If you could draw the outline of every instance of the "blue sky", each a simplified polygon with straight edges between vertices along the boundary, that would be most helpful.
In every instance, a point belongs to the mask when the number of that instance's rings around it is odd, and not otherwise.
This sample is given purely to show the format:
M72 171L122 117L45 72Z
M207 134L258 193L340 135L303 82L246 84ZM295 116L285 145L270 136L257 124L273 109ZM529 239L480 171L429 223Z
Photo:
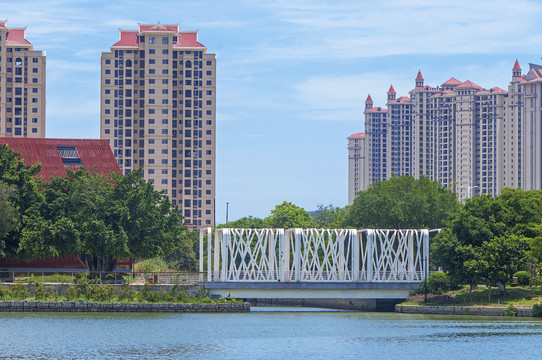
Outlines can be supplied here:
M462 81L470 80L485 88L496 86L506 89L514 61L518 58L525 74L529 63L539 63L542 55L542 2L523 0L442 1L438 0L352 1L285 1L213 0L133 1L3 0L0 7L0 18L8 20L8 27L27 26L27 39L39 50L47 51L47 137L99 138L99 58L119 37L118 28L137 29L137 23L179 23L182 30L199 30L199 39L217 59L217 223L225 221L225 203L229 202L230 220L250 215L264 218L274 206L286 200L310 210L321 204L345 205L347 201L347 136L363 130L363 102L370 92L376 106L384 106L387 90L392 83L400 97L413 88L418 68L422 71L427 85L437 86L453 76Z

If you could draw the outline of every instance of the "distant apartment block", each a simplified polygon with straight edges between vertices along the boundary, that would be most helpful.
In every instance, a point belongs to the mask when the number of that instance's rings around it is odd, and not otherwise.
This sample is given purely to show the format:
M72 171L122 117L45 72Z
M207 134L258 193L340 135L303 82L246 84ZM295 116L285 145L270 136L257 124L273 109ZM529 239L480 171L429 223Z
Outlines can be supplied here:
M0 21L0 137L45 137L45 79L46 57L44 52L34 51L33 46L26 38L26 28L8 28L5 21Z
M199 42L197 31L180 31L177 25L139 24L138 30L120 30L120 40L111 46L111 52L101 53L101 138L108 140L119 165L125 174L143 166L145 179L154 182L156 190L165 190L174 204L178 205L187 222L197 227L214 226L216 125L216 55L207 53L207 48Z
M349 166L348 170L349 178L349 186L348 200L351 205L356 194L356 193L367 188L368 184L367 172L364 170L367 165L367 160L365 156L366 147L365 146L365 133L357 133L348 137Z
M349 137L349 168L355 168L355 160L351 155L351 138L364 136L365 149L360 151L367 159L366 165L358 169L365 174L355 176L367 176L368 184L387 179L393 175L411 175L417 178L423 175L456 192L460 200L481 194L497 195L504 187L531 189L542 189L542 65L530 64L530 71L525 75L521 75L521 68L517 59L512 70L512 77L507 91L497 87L485 89L470 81L463 82L453 78L436 87L425 85L421 71L416 76L414 89L409 92L409 96L397 97L393 86L388 90L386 108L374 107L370 95L365 102L365 133L356 134ZM349 172L349 204L354 200L352 194L364 188L357 187L354 175Z

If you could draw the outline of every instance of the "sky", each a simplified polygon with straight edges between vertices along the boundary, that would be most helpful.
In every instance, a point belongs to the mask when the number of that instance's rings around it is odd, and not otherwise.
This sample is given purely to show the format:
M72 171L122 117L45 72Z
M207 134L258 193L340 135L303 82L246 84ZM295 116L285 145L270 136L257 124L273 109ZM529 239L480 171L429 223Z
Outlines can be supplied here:
M392 83L399 96L406 96L413 87L417 71L421 70L427 85L438 86L453 76L462 81L470 80L485 88L497 86L506 90L516 58L526 74L529 63L542 63L542 1L534 0L446 0L352 0L279 0L275 1L239 0L155 0L151 1L77 0L0 0L0 19L8 19L8 27L27 27L27 38L37 50L47 51L47 100L46 136L53 138L100 138L100 53L110 51L110 46L120 38L118 28L136 30L139 23L179 24L181 30L199 30L199 41L217 56L217 110L216 223L225 222L226 203L229 203L229 221L246 216L266 217L274 206L286 200L311 211L320 204L344 207L347 202L347 136L364 130L364 100L370 92L376 106L384 107L387 89Z

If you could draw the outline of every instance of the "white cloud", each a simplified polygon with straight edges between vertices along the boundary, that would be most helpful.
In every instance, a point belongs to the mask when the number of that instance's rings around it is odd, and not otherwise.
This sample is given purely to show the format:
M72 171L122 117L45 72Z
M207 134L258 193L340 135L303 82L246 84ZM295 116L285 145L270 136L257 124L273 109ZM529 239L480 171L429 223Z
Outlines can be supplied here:
M506 0L456 1L426 1L406 0L402 1L346 1L335 3L299 1L282 1L266 3L263 7L272 12L277 19L285 24L283 32L271 41L263 42L255 51L255 61L285 59L312 59L316 60L333 59L349 59L408 54L447 54L521 52L536 52L542 45L542 38L538 26L542 11L542 2L523 0L511 2Z
M404 74L372 72L341 76L318 76L312 77L295 86L296 97L306 108L305 112L310 119L318 120L358 122L362 120L366 96L370 93L375 105L385 107L386 99L386 93L392 82L399 96L402 94L407 95L413 86L413 78L407 78Z

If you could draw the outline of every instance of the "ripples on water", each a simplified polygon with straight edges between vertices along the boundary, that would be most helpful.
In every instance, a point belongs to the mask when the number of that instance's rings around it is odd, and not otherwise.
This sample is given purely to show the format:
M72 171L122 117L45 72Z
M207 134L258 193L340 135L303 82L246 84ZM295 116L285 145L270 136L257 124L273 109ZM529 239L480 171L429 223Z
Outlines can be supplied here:
M0 359L291 359L492 359L542 359L542 321L509 318L418 315L319 311L292 312L293 308L281 309L257 308L255 312L248 314L88 314L0 313Z

